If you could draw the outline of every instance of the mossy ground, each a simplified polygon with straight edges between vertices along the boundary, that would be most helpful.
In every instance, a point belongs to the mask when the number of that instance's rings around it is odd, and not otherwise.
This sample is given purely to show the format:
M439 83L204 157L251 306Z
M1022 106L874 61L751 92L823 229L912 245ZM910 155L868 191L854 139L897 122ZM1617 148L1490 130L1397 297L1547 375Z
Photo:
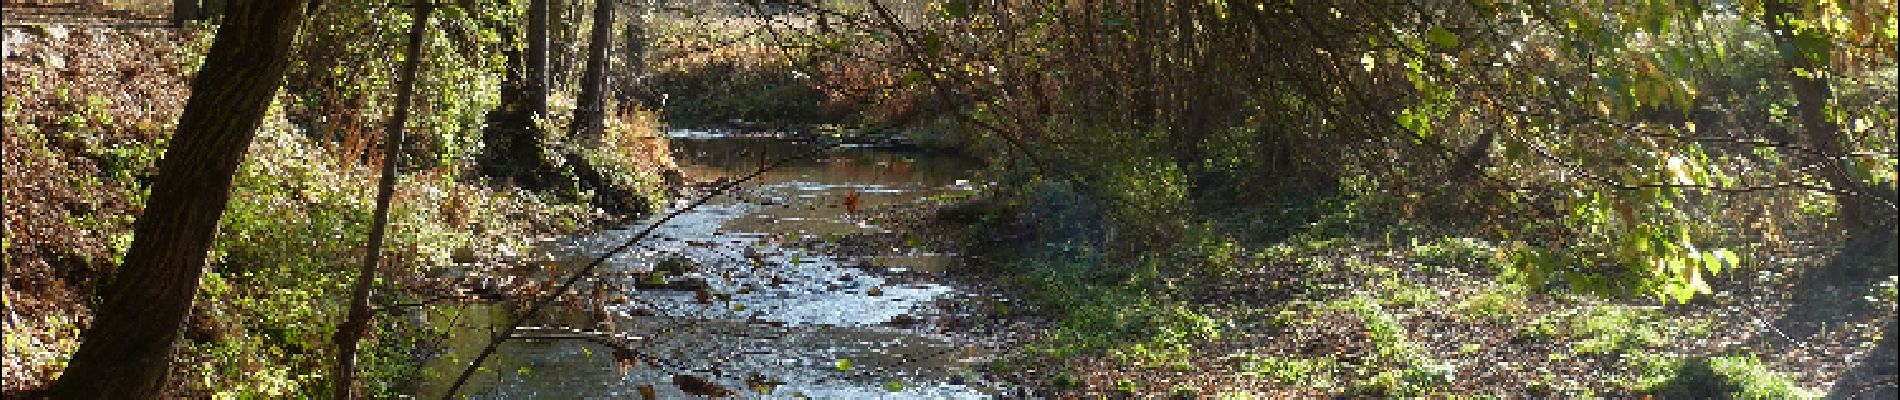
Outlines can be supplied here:
M1817 398L1848 378L1843 372L1883 358L1873 348L1889 331L1896 298L1885 283L1847 285L1860 306L1835 308L1819 323L1797 311L1803 302L1790 294L1843 258L1807 245L1762 249L1757 254L1807 254L1803 257L1757 257L1713 283L1716 293L1685 304L1641 296L1604 295L1506 278L1510 260L1502 247L1457 230L1323 211L1283 240L1249 241L1202 231L1184 242L1225 242L1221 245L1194 245L1192 263L1178 257L1152 256L1127 266L1082 247L1012 246L1014 239L972 234L974 247L1019 249L974 268L1003 272L1000 285L1012 286L1034 306L999 319L1038 322L1042 334L1014 357L992 365L993 371L1065 398L1180 396L1234 398L1362 396L1443 397L1540 396ZM1047 223L1025 220L1052 213L991 205L973 232L997 232L1000 226ZM1873 258L1858 268L1880 268L1892 259ZM1826 327L1791 334L1789 326Z

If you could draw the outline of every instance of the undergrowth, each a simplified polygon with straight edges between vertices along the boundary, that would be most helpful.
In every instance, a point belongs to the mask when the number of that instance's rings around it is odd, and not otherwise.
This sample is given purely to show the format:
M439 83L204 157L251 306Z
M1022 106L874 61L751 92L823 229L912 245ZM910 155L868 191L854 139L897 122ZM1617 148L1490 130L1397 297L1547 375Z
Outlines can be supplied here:
M5 100L7 305L10 321L5 335L7 392L29 390L51 382L77 345L78 332L89 320L88 306L99 301L92 289L116 267L133 239L130 230L187 89L183 83L208 41L179 40L150 52L127 51L73 59L86 73L59 75L60 71L9 59ZM349 286L363 257L380 157L362 157L374 143L350 143L294 114L331 112L297 102L307 97L285 92L271 108L240 169L193 310L174 360L169 396L200 398L312 398L328 396L332 336L348 302ZM409 153L416 161L404 163L394 199L385 262L378 277L376 304L396 304L419 278L438 274L443 267L481 260L470 274L530 252L534 237L575 233L609 217L577 196L526 191L472 175L465 140L436 141L428 134L473 132L467 116L493 104L479 92L472 101L436 104L422 113L432 129L419 137L448 153ZM366 396L397 397L418 373L419 360L435 345L429 327L417 326L396 314L384 314L364 343L359 366ZM617 123L609 144L590 149L589 156L611 165L604 174L617 183L644 188L645 201L657 201L656 167L669 165L657 121L649 113ZM128 82L140 83L135 93L170 103L130 104L112 95ZM434 72L433 82L487 73L472 67ZM381 129L363 128L352 137L374 138ZM57 46L53 38L31 38L33 46ZM78 37L144 41L89 33ZM439 90L474 90L451 84ZM374 121L376 111L356 110Z

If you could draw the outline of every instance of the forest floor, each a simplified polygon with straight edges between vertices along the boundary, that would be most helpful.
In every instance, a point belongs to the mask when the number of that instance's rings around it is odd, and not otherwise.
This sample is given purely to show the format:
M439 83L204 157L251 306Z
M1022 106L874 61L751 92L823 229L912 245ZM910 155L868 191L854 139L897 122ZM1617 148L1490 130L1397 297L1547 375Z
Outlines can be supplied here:
M88 322L98 283L110 276L131 241L131 229L165 143L189 93L188 81L210 40L205 29L126 28L29 24L5 28L4 131L0 163L4 170L5 258L5 313L4 392L10 397L42 388L58 375ZM272 108L241 168L186 335L176 355L169 394L176 397L248 396L303 397L324 391L323 371L331 336L347 302L347 283L362 255L376 169L288 121L281 106ZM568 196L527 191L457 173L471 167L466 162L412 171L399 183L392 220L390 293L436 289L405 287L445 265L503 270L526 258L540 238L563 237L620 219ZM389 384L414 371L412 327L385 323L366 345L365 380L373 383L369 393L393 394ZM667 165L665 151L655 151L646 162Z
M1018 245L992 222L976 223L989 209L979 200L954 204L924 205L876 215L905 234L847 238L839 242L876 250L895 240L964 252L968 266L954 277L970 286L1032 300L1018 309L962 305L962 316L938 324L1003 350L988 372L1052 398L1291 398L1381 396L1471 396L1739 398L1890 398L1894 388L1895 255L1892 235L1849 238L1799 231L1809 241L1779 241L1758 249L1746 265L1711 282L1715 293L1681 305L1646 297L1581 294L1556 287L1534 288L1499 277L1505 263L1499 250L1485 241L1425 228L1389 230L1316 228L1287 240L1247 249L1220 274L1162 277L1160 286L1132 293L1100 290L1082 282L1036 277L1037 261L994 251Z
M77 330L90 320L86 307L95 280L115 263L115 256L129 244L131 220L138 214L137 181L127 162L151 162L142 151L165 136L164 130L182 109L186 88L184 60L166 52L133 49L171 49L192 35L174 30L77 30L58 27L7 28L5 32L4 144L0 167L4 167L7 334L4 367L7 392L40 387L48 381L77 343ZM77 131L102 122L111 127L83 133Z

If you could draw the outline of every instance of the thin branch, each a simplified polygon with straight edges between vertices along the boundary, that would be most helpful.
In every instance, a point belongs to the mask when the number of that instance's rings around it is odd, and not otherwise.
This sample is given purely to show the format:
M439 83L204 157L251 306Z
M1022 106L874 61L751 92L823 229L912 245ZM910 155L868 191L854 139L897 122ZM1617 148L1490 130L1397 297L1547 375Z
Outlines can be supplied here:
M365 256L354 284L349 314L345 322L339 326L334 338L338 347L333 380L333 399L344 400L354 398L355 365L358 344L368 330L374 313L369 303L370 289L382 253L401 153L400 149L403 138L403 129L408 120L414 88L423 55L423 42L428 20L435 6L428 0L417 0L408 36L409 42L401 73L394 113L387 128L378 193Z

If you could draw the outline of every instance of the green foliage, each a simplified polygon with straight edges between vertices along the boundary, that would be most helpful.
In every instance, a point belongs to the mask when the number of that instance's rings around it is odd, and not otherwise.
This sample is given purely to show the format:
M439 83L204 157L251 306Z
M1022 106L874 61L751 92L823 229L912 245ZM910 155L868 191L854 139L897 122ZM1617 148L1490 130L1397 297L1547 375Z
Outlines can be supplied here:
M1519 330L1518 337L1533 340L1564 340L1576 354L1603 354L1608 355L1635 354L1670 343L1680 338L1706 336L1712 328L1710 322L1693 319L1670 319L1657 310L1631 306L1609 305L1597 305L1574 310L1567 310L1541 316Z
M733 61L663 69L649 80L653 92L667 94L664 119L682 126L700 126L724 124L731 120L766 121L777 123L823 123L839 119L825 108L827 97L810 78L788 69L756 67Z
M1822 398L1823 392L1801 386L1789 379L1786 375L1773 371L1767 364L1752 356L1722 356L1720 357L1696 358L1682 362L1674 378L1656 387L1654 391L1665 396L1704 396L1715 393L1720 393L1732 398L1747 399L1803 399Z
M1465 316L1481 320L1486 320L1498 322L1507 322L1513 320L1524 311L1523 306L1524 296L1528 295L1521 286L1511 285L1497 288L1488 288L1470 297L1458 305L1457 309Z
M1387 303L1396 307L1431 307L1441 302L1441 296L1436 289L1427 286L1403 283L1386 284L1388 292L1384 296Z
M1378 362L1394 365L1404 365L1411 364L1422 356L1421 350L1407 338L1408 332L1403 323L1394 316L1386 312L1378 300L1362 295L1342 302L1339 306L1353 312L1359 316L1368 331Z
M367 233L374 186L359 184L373 176L367 166L344 162L296 129L273 110L238 174L213 252L212 271L204 278L205 295L219 300L205 302L209 329L183 353L206 361L188 366L218 395L238 398L323 397L328 389L327 372L335 324L344 319L342 305L362 256L360 248ZM424 173L404 177L397 186L398 201L392 211L388 264L394 276L411 276L424 267L449 265L455 249L510 246L472 233L466 226L477 224L487 227L491 235L517 235L516 225L574 217L590 207L547 202L531 194L494 193L460 182L449 174ZM426 328L401 319L379 318L375 333L364 343L358 366L369 394L376 397L397 396L400 385L419 373L416 350L428 336ZM533 221L507 221L519 214L537 215ZM555 223L539 222L543 230L560 229Z
M1694 223L1688 210L1675 205L1670 194L1674 190L1644 190L1633 192L1596 192L1574 203L1562 223L1563 229L1580 237L1575 248L1562 250L1520 245L1515 251L1507 275L1535 286L1554 280L1566 281L1575 289L1597 293L1653 293L1666 300L1685 301L1696 295L1709 293L1708 276L1738 267L1741 260L1735 252L1725 249L1698 249L1695 237L1707 236L1712 226ZM1637 207L1658 210L1653 213L1641 213L1630 210ZM1670 215L1659 219L1643 219L1637 215Z
M1895 276L1891 275L1880 280L1869 288L1869 294L1864 298L1871 303L1880 304L1893 304L1900 301L1900 276Z
M1414 259L1420 263L1440 265L1459 270L1493 271L1500 269L1497 249L1491 244L1481 239L1474 238L1444 237L1427 244L1415 244L1412 249Z
M1229 359L1240 363L1240 374L1247 376L1259 376L1269 378L1281 384L1315 386L1330 386L1334 383L1336 370L1340 367L1337 360L1330 357L1310 358L1265 356L1248 353L1229 355Z
M411 2L403 0L349 0L327 5L309 24L290 70L286 91L295 99L289 107L290 118L312 136L342 142L367 134L381 135L394 95L393 84L402 58L411 12L405 11ZM498 6L442 7L435 14L425 37L424 60L415 89L416 98L411 117L406 134L425 146L411 156L414 165L446 166L471 158L479 148L481 131L486 115L498 105L501 79L506 67L503 34L511 34L525 3L506 2Z
M1048 355L1055 357L1069 357L1095 351L1107 351L1120 359L1155 366L1182 362L1192 355L1192 345L1198 341L1220 337L1219 323L1215 319L1171 302L1157 301L1140 292L1123 289L1097 287L1067 288L1052 299L1043 299L1052 306L1067 310L1059 324L1048 332Z
M1453 370L1447 366L1432 364L1419 364L1399 369L1383 371L1359 383L1355 389L1361 392L1388 396L1409 397L1420 397L1435 393L1451 382Z
M1184 171L1172 162L1161 158L1149 157L1104 164L1101 179L1095 187L1110 206L1110 214L1131 230L1159 225L1160 222L1177 220L1187 203L1188 188Z

